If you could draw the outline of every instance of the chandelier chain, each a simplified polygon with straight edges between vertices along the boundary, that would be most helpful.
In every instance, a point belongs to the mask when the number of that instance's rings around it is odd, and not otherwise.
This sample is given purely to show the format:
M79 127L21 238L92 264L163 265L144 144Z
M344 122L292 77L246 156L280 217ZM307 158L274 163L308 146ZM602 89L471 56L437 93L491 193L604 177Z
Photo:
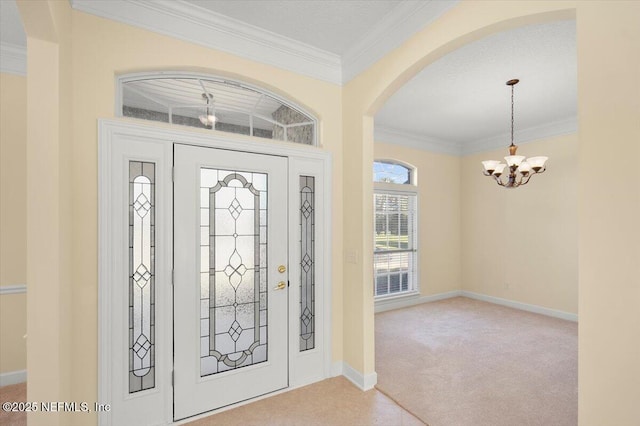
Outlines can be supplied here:
M515 145L514 144L514 85L511 85L511 146Z

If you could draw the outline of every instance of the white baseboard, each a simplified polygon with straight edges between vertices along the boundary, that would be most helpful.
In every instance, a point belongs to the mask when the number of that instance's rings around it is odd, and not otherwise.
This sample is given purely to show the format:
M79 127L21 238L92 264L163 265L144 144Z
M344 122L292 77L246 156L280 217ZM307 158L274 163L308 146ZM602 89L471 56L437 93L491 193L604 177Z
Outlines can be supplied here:
M336 361L332 363L331 370L331 377L337 377L343 375L343 361Z
M22 284L14 284L16 285L0 286L0 295L11 294L15 294L26 293L27 291L26 285Z
M462 296L474 299L496 304L513 308L526 311L576 322L578 321L578 315L540 306L510 300L464 290L460 292Z
M436 301L456 297L461 296L463 292L459 290L452 291L426 296L415 295L415 296L393 298L380 300L375 302L375 313L383 312L396 309L404 308L424 303Z
M19 383L26 382L27 378L27 370L19 370L21 371L16 371L4 373L0 373L0 387Z
M373 372L365 375L351 367L348 363L342 362L343 375L355 385L362 390L365 391L372 389L376 385L377 381L377 373Z

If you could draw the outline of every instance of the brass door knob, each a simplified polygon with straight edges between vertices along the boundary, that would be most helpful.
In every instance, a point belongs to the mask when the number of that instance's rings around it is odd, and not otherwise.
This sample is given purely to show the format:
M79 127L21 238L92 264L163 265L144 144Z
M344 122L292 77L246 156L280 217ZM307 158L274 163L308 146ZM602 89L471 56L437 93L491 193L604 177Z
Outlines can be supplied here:
M284 281L280 281L276 287L274 287L274 290L282 290L286 287L286 283Z
M286 269L285 265L280 265L278 268L278 272L280 273L284 273L286 270Z

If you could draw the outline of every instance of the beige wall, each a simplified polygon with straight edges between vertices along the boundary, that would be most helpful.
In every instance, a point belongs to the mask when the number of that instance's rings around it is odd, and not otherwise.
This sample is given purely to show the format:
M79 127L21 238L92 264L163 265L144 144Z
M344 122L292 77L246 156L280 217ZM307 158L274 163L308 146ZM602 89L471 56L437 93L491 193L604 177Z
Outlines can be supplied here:
M10 74L0 73L0 250L0 286L26 285L26 115L26 77ZM26 333L26 293L0 295L0 374L18 371L26 369L26 344L23 337Z
M72 344L73 293L71 284L73 220L71 206L72 121L73 113L71 106L72 88L71 66L72 62L70 23L71 15L67 2L18 2L27 38L27 161L26 180L27 202L27 281L29 285L29 296L27 300L27 366L28 374L27 401L72 401L71 384L72 364L81 365L80 360L73 357ZM27 413L29 424L69 424L74 416L70 413L49 414L39 411Z
M26 149L26 77L4 73L0 73L0 236L0 285L23 285L26 281Z
M0 296L0 374L22 371L26 369L26 343L23 337L26 333L26 293L18 294L7 294Z
M578 310L578 169L578 148L577 133L524 144L519 147L518 154L528 156L544 155L549 157L547 170L544 174L533 176L530 183L517 189L501 189L492 178L482 176L481 160L500 159L508 154L505 143L505 149L467 156L462 159L462 289L465 290L576 314Z
M636 170L640 151L640 86L633 84L640 74L640 2L582 2L577 13L579 128L579 310L580 314L579 337L579 417L581 425L639 425L640 377L640 258L640 176Z
M392 159L401 161L416 167L418 179L418 227L419 233L418 248L419 264L418 269L420 292L422 297L461 289L460 181L460 158L386 143L376 142L374 146L374 159Z

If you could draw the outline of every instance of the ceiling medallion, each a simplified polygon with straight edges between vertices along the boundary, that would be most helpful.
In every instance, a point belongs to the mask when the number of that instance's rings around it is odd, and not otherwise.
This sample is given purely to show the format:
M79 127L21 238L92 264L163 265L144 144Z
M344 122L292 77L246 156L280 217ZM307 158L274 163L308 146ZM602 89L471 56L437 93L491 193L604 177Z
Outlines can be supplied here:
M514 143L514 86L520 81L517 79L513 79L506 82L506 85L511 86L511 143L509 147L509 155L504 158L507 164L492 160L482 161L485 176L492 176L500 186L507 188L515 188L528 183L532 175L542 173L546 170L545 163L549 157L541 156L526 158L524 156L516 155L517 147ZM508 166L509 173L506 182L501 179L504 169Z

